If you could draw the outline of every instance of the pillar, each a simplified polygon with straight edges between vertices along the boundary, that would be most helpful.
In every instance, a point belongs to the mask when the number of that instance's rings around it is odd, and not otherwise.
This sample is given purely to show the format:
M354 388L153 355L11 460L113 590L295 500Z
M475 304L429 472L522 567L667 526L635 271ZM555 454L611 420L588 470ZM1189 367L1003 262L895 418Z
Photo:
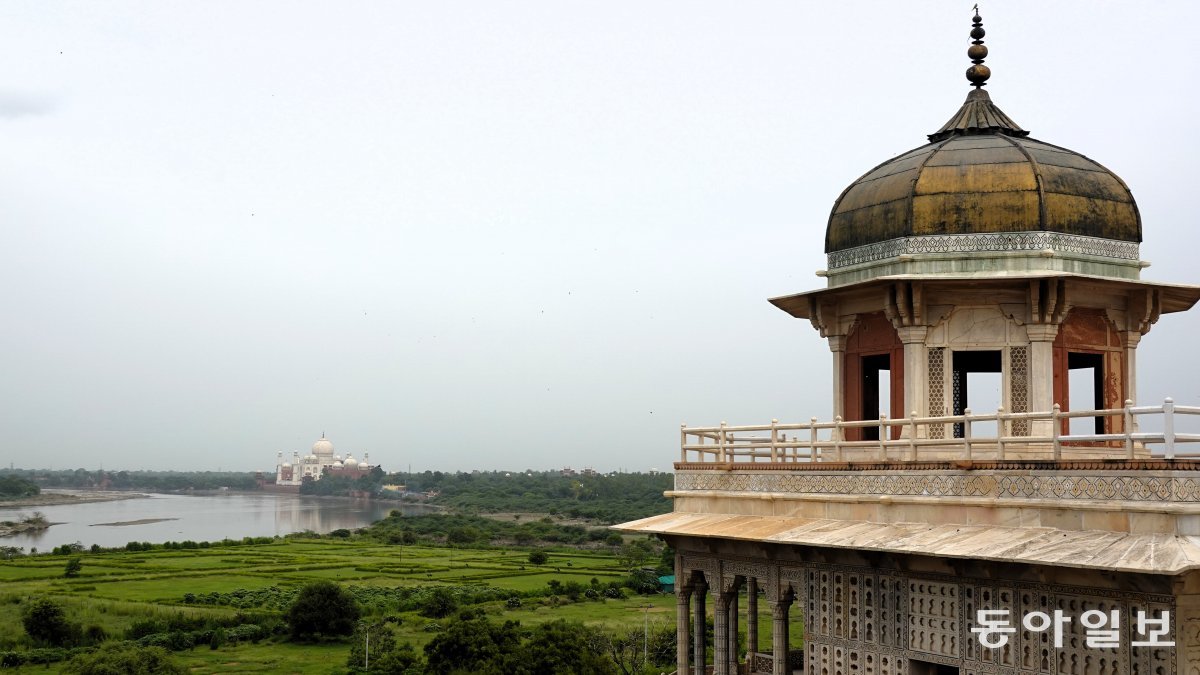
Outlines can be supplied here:
M706 625L705 621L706 617L705 600L707 585L704 581L697 581L694 585L695 607L693 615L694 626L692 639L693 643L693 657L694 675L706 675L706 654L705 641Z
M728 612L728 655L729 671L730 675L734 675L738 672L737 663L738 665L739 643L738 639L739 627L739 613L738 604L739 594L736 587L731 591Z
M845 418L844 401L844 367L847 336L843 335L828 335L828 341L829 347L833 355L833 416Z
M792 601L791 596L781 596L779 601L771 603L772 615L772 646L773 660L772 675L789 675L788 662L789 643L790 639L789 630L789 608Z
M689 661L689 650L691 646L689 642L689 606L693 590L691 585L679 585L676 590L677 600L677 672L686 675ZM677 579L682 579L682 575L677 575Z
M1136 387L1136 349L1142 336L1141 331L1122 331L1121 335L1123 350L1124 364L1125 398L1137 404Z
M716 604L714 610L714 675L732 675L729 670L729 635L728 624L730 600L730 592L718 592L716 596Z
M1029 324L1026 328L1030 341L1029 388L1029 404L1030 412L1046 413L1053 409L1054 381L1053 343L1058 331L1058 324ZM1049 436L1052 432L1053 422L1048 420L1032 420L1030 431L1032 436Z
M758 593L757 578L753 577L749 577L747 581L747 645L746 650L749 655L758 652L759 648L758 627Z
M929 415L928 406L928 356L926 341L928 326L908 326L896 329L903 346L903 372L904 402L903 415L907 416L915 410L919 418ZM918 428L918 436L924 437L927 432L926 427L922 426ZM905 426L901 435L907 436L911 430Z

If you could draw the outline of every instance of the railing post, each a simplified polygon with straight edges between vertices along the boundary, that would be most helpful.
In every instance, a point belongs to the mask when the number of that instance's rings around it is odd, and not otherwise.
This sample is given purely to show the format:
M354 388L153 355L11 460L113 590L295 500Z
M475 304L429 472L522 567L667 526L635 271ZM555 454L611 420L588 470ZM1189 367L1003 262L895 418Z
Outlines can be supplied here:
M1123 421L1123 425L1125 440L1124 438L1127 459L1133 459L1134 455L1133 431L1134 417L1131 409L1133 404L1132 399L1126 399L1124 403Z
M879 422L879 431L880 455L881 461L886 462L888 458L886 442L887 441L888 427L886 423L888 419L886 415L880 415Z
M778 460L777 448L778 440L778 431L776 427L779 419L773 418L771 422L771 446L770 450L771 454L771 462L775 464Z
M843 455L841 446L842 438L842 430L841 425L843 421L841 415L835 416L834 423L833 435L835 454L835 461L839 462L843 461Z
M912 409L909 416L909 453L911 461L916 461L917 457L917 447L916 443L917 433L917 426L916 421L917 411Z
M1163 408L1163 432L1165 447L1165 455L1166 459L1174 459L1175 451L1174 409L1174 402L1171 397L1167 397L1164 401Z
M964 418L963 425L963 434L965 457L968 460L972 460L972 424L971 419L972 413L969 407L963 411Z
M810 438L809 445L810 453L809 457L811 462L819 461L817 453L817 435L818 433L816 427L817 421L817 417L810 417Z
M1004 439L1007 435L1007 431L1008 421L1005 417L1004 412L1004 407L1000 406L997 410L997 457L1000 461L1005 459L1005 444Z
M687 462L687 449L686 451L687 439L686 424L681 424L681 447L680 462Z
M727 441L726 430L727 422L721 421L718 440L718 462L723 463L727 462L726 453L726 445Z
M1055 461L1061 460L1060 420L1061 418L1061 404L1055 403L1053 407L1052 416L1052 444L1053 452L1052 456Z

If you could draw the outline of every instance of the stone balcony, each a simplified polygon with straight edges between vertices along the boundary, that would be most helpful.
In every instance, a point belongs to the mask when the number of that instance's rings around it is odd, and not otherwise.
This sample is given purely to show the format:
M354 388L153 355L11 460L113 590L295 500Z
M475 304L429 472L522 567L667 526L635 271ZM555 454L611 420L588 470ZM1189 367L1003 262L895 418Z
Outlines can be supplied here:
M1094 411L951 416L872 423L884 441L842 441L845 430L865 425L845 422L682 429L681 461L675 464L674 512L621 526L625 531L938 556L1136 572L1173 573L1200 568L1200 457L1183 451L1200 435L1175 431L1177 417L1200 415L1200 408L1176 406L1169 400L1160 406ZM1059 433L1064 418L1117 416L1124 422L1119 433L1072 435ZM985 437L973 436L973 427L989 420L1000 433ZM1010 428L1016 420L1028 420L1029 435L1011 435ZM941 427L946 436L930 439L930 430ZM1139 431L1142 420L1158 431Z

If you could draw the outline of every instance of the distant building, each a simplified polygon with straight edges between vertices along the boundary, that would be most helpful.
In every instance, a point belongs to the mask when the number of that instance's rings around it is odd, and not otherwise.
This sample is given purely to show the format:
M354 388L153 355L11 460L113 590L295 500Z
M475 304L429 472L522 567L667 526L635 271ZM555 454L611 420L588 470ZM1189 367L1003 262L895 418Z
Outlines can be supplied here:
M277 452L276 485L298 487L306 480L319 480L324 474L343 475L356 478L366 475L375 467L369 464L369 455L365 453L361 462L348 453L344 459L335 453L333 443L323 435L313 444L309 454L302 457L298 452L294 452L292 462L284 462L284 452Z

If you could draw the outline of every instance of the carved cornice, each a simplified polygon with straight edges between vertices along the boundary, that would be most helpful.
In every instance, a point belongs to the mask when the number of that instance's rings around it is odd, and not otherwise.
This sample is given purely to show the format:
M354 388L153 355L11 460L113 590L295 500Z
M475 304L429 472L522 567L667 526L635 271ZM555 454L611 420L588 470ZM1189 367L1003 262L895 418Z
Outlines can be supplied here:
M1032 253L1051 250L1056 252L1109 258L1125 261L1138 261L1140 256L1139 245L1135 242L1129 242L1051 232L1012 232L997 233L955 234L903 237L829 253L827 257L829 269L835 269L908 255L927 254L1028 252Z

